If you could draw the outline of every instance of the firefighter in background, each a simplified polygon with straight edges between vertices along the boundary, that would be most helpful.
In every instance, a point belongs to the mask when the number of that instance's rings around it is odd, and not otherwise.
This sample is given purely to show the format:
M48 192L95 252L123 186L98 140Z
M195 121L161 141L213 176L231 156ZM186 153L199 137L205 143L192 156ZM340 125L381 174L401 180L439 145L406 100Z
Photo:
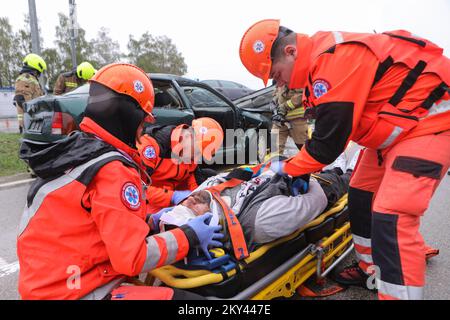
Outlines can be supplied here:
M24 103L28 101L36 98L45 94L44 90L41 87L39 80L40 75L48 68L43 58L35 54L28 54L23 61L23 66L19 76L16 80L15 85L15 89L14 104L17 109L17 116L19 124L19 130L21 134L23 133L24 119Z
M149 212L154 213L171 206L176 205L184 199L204 181L209 177L218 174L213 169L199 168L198 164L204 159L208 162L212 160L217 150L221 147L224 135L223 130L219 123L213 119L204 117L193 120L191 126L184 124L177 126L163 126L155 124L148 125L138 144L138 148L142 161L146 167L148 173L151 177L152 183L148 189L147 194L150 204Z
M106 66L91 80L88 103L79 131L51 146L37 150L32 143L23 142L20 152L21 158L28 163L39 177L30 189L17 240L17 251L20 265L19 292L24 299L152 299L199 298L170 288L140 287L120 287L127 279L161 266L173 263L185 257L192 248L199 246L203 252L208 252L208 246L222 246L218 240L224 236L216 232L221 228L209 226L206 222L212 215L203 216L190 221L184 226L167 232L154 234L156 215L148 216L145 189L149 180L141 164L135 141L141 136L144 122L154 122L152 114L154 95L152 83L144 71L133 65L119 63Z
M95 75L96 69L88 62L83 62L71 71L61 74L58 78L55 85L54 90L54 95L61 95L70 92L83 85Z
M308 129L307 121L304 116L305 111L302 102L303 89L295 89L291 90L286 86L280 86L275 89L273 102L274 108L274 114L272 118L272 134L276 134L278 136L277 141L276 151L282 155L284 153L287 140L290 135L299 150L302 148L307 139Z
M350 184L349 199L350 221L359 264L344 269L336 279L341 283L366 286L369 273L376 272L379 299L422 299L425 280L425 244L419 230L420 221L436 189L450 166L450 96L448 87L450 83L450 60L444 56L441 48L429 41L402 30L373 34L341 32L319 32L312 36L296 33L280 25L279 20L263 20L252 26L244 35L240 49L241 60L247 69L266 83L271 77L280 85L287 85L291 88L305 88L304 96L306 112L316 118L315 130L311 138L297 155L285 161L272 163L272 169L278 173L296 176L317 171L337 158L351 140L365 147Z

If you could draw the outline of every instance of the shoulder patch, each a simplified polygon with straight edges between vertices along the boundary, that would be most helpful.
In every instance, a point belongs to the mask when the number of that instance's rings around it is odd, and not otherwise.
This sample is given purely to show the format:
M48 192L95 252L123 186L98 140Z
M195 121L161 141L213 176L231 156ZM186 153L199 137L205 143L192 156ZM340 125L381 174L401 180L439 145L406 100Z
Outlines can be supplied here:
M328 81L327 81L323 79L319 79L313 82L313 92L315 97L318 98L319 98L326 94L331 88L331 86Z
M138 188L134 183L128 182L123 185L121 193L121 197L122 201L126 207L130 209L135 211L139 209L141 205L140 193Z
M156 157L156 152L154 147L152 146L148 146L144 149L143 154L144 158L146 158L148 160L155 159Z

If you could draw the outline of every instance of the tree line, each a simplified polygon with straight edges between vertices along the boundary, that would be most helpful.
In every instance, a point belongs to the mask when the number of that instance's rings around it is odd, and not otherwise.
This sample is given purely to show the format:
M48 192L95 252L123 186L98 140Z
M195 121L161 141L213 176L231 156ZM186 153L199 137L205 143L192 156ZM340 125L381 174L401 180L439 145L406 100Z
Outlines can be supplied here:
M181 75L187 73L187 66L182 55L169 37L165 36L155 36L147 32L137 37L131 34L127 45L128 53L121 52L119 43L111 38L109 30L103 27L97 32L96 39L86 40L86 31L79 26L76 42L76 54L78 63L89 61L94 67L98 69L107 64L120 61L125 61L136 65L147 72L166 73ZM15 32L7 17L0 17L0 87L13 86L22 66L22 60L27 54L32 52L30 25L28 15L24 20L24 27ZM69 17L59 12L59 24L56 28L54 46L50 47L42 46L43 42L42 37L40 42L42 47L41 55L48 65L46 73L49 87L53 88L55 82L60 73L72 70L69 24Z

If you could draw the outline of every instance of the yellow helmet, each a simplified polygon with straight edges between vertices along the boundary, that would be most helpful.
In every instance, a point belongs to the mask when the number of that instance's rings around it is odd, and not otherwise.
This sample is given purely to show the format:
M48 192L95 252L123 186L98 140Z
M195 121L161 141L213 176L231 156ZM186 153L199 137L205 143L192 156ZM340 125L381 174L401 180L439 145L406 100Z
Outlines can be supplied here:
M90 80L95 74L98 71L88 62L82 62L77 68L77 74L78 78L86 80Z
M29 54L24 58L23 63L24 65L34 69L41 73L45 71L47 68L46 62L45 62L43 58L36 54L30 53L32 54Z

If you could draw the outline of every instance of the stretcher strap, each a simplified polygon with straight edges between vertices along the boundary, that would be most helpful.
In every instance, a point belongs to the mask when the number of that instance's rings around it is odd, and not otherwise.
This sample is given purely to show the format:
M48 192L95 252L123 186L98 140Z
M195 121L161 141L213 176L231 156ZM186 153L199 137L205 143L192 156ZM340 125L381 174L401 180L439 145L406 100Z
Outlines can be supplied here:
M209 190L214 198L219 204L222 208L225 216L232 244L235 257L239 260L246 259L249 255L248 250L242 228L238 220L233 211L223 200L220 195L220 191L214 187ZM240 183L236 178L225 183L226 184L235 180L236 180Z
M262 164L249 169L252 171L249 171L238 169L232 172L228 177L230 180L208 189L214 198L219 204L223 210L227 225L229 231L235 257L239 260L243 260L249 256L248 250L243 231L239 221L232 210L223 200L219 194L226 189L235 187L244 181L248 181L252 178L252 174L255 175L259 174L262 169L266 166L266 164ZM244 172L243 171L249 172L250 174Z

